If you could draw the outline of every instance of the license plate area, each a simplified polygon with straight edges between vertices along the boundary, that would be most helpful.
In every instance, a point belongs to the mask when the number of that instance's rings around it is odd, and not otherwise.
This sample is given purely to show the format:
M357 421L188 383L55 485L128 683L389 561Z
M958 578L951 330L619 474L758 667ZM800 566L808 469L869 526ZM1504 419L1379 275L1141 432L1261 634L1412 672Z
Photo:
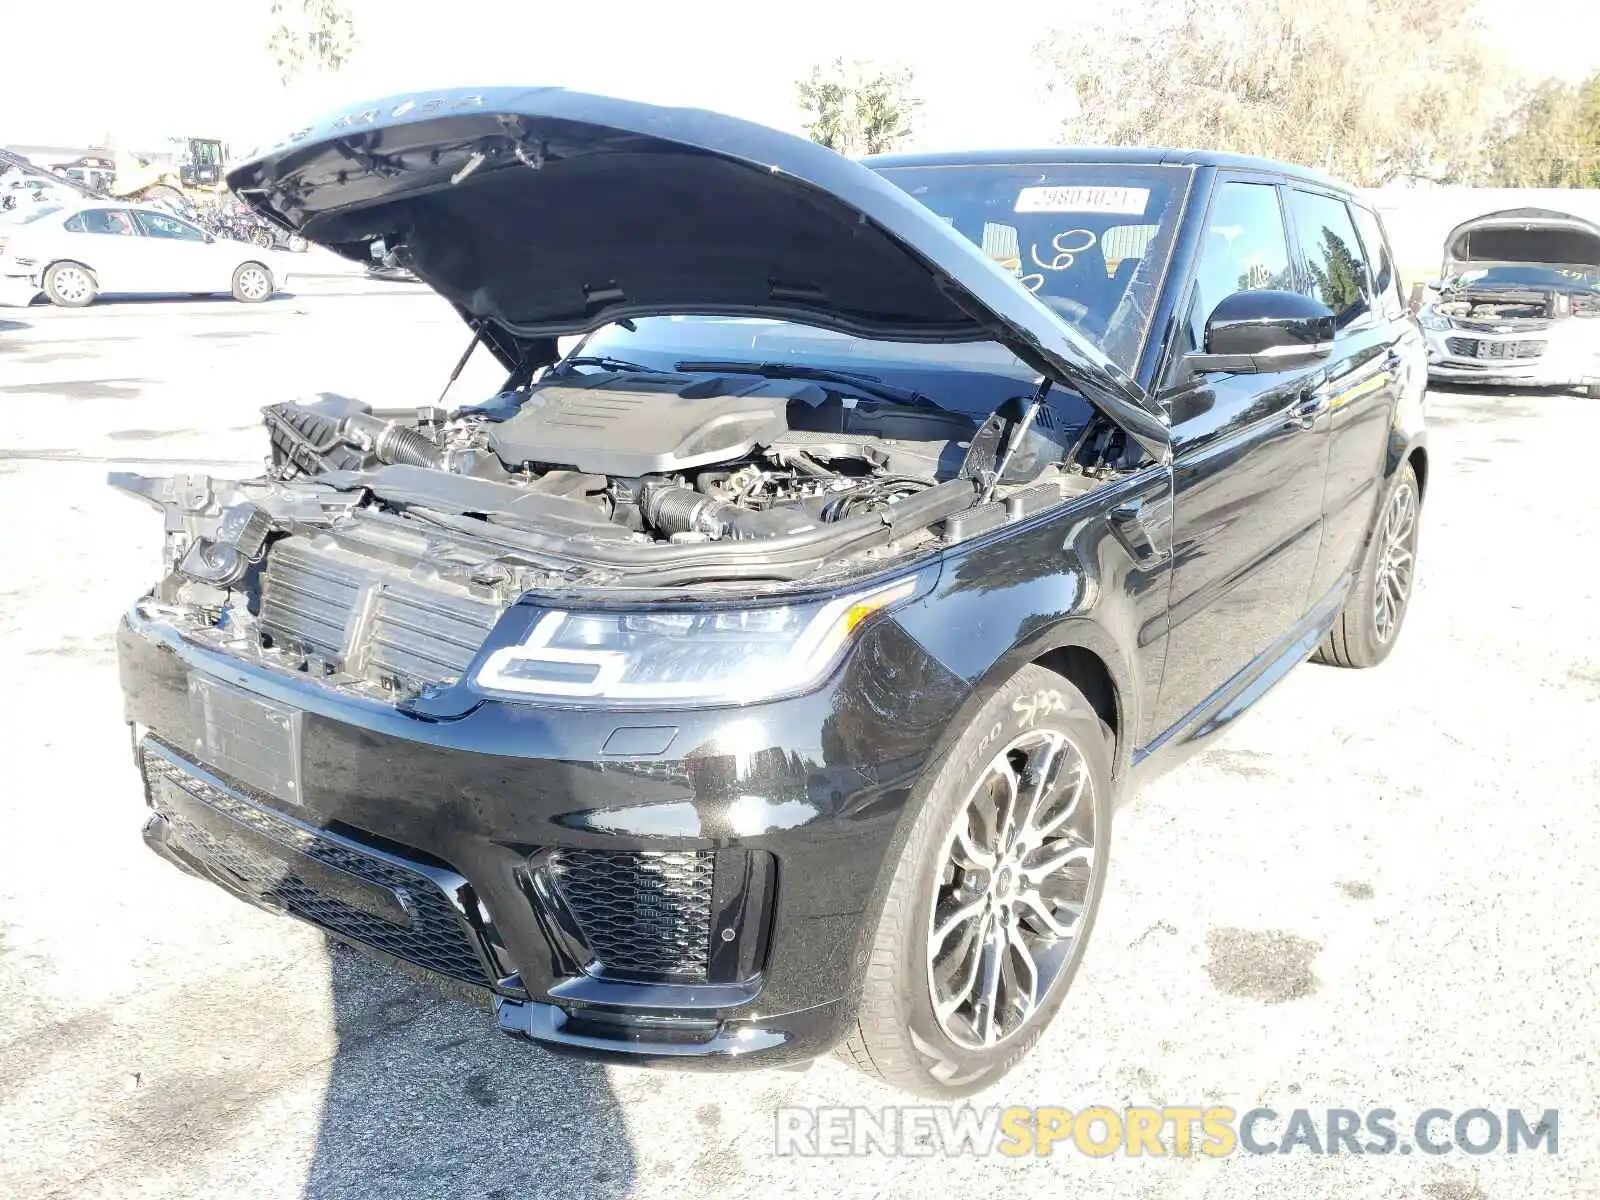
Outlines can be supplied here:
M300 763L302 712L194 673L190 675L188 686L190 705L198 735L195 747L196 757L221 773L276 798L299 806L302 802Z
M1480 340L1477 344L1476 356L1480 358L1495 359L1510 358L1515 356L1515 349L1516 343L1507 341L1494 341Z

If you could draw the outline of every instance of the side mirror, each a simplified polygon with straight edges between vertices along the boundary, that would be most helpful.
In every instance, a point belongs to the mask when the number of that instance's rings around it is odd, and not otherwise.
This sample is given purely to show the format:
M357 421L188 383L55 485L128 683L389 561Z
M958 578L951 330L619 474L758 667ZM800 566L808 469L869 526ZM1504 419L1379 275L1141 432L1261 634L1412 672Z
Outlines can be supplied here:
M1234 293L1218 304L1205 325L1205 352L1189 355L1184 361L1198 372L1261 373L1298 369L1323 361L1331 355L1335 333L1335 315L1325 304L1298 293L1274 290L1253 290Z

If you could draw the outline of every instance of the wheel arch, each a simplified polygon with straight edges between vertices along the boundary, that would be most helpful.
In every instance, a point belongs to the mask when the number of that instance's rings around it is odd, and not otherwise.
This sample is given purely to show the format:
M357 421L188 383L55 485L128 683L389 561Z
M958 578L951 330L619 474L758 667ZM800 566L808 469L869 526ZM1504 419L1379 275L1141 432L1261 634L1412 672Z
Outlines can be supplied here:
M258 268L265 274L268 285L267 296L263 299L269 299L279 289L280 281L272 265L257 258L246 258L236 263L229 277L229 291L234 292L240 272L252 267Z
M1404 461L1411 466L1417 480L1419 500L1425 499L1427 494L1429 463L1427 450L1424 445L1418 444L1411 448Z
M40 285L42 289L45 275L52 269L59 265L68 264L80 267L88 272L98 288L100 283L97 269L91 264L77 258L62 255L50 259L39 271Z
M1013 646L985 672L949 724L952 742L974 717L978 709L1008 680L1026 665L1038 665L1064 677L1078 689L1112 732L1112 770L1114 782L1123 779L1131 756L1133 735L1138 727L1138 709L1133 667L1110 632L1090 616L1067 616Z

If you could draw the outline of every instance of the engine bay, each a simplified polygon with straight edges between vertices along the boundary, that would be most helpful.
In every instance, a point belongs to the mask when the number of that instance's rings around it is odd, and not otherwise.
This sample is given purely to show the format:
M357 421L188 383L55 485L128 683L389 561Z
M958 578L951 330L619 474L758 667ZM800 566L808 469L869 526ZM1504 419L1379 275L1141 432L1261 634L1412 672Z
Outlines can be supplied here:
M308 478L341 489L365 487L382 500L534 531L557 531L592 541L640 545L743 541L805 533L826 524L881 511L962 475L979 430L977 421L919 396L911 400L874 399L813 381L738 374L603 371L570 373L448 413L438 408L386 414L343 396L272 406L263 412L272 441L271 477L283 483ZM1047 418L1027 430L1028 452L1013 459L1012 480L1064 460L1071 430Z
M1515 327L1532 328L1569 316L1590 317L1600 315L1600 296L1559 291L1449 289L1434 307L1442 315L1465 323L1480 322L1509 323Z

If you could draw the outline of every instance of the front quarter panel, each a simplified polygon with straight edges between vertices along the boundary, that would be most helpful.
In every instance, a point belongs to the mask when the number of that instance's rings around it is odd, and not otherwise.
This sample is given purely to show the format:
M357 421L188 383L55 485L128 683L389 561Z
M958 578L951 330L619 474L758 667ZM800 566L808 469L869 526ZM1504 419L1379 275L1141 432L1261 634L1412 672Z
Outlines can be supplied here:
M939 753L954 742L975 711L1018 669L1065 647L1078 646L1094 654L1105 665L1115 691L1118 775L1123 770L1161 676L1170 560L1171 516L1171 469L1152 466L1080 497L1052 511L950 551L934 593L900 618L900 626L971 692L944 732Z
M988 699L1023 666L1072 646L1090 652L1103 663L1111 679L1116 729L1114 772L1118 782L1125 776L1150 702L1159 686L1165 650L1171 538L1171 470L1154 465L1026 521L1005 527L948 552L936 586L926 597L896 614L895 633L916 646L916 654L899 656L930 665L924 672L947 680L933 700L941 733L920 755L921 766L889 842L868 907L854 961L856 984L903 849L946 754Z
M1392 476L1413 454L1421 452L1423 467L1418 476L1426 476L1427 435L1424 409L1428 379L1428 370L1426 350L1420 337L1405 337L1397 347L1404 360L1404 366L1397 382L1398 392L1384 470L1385 478Z

